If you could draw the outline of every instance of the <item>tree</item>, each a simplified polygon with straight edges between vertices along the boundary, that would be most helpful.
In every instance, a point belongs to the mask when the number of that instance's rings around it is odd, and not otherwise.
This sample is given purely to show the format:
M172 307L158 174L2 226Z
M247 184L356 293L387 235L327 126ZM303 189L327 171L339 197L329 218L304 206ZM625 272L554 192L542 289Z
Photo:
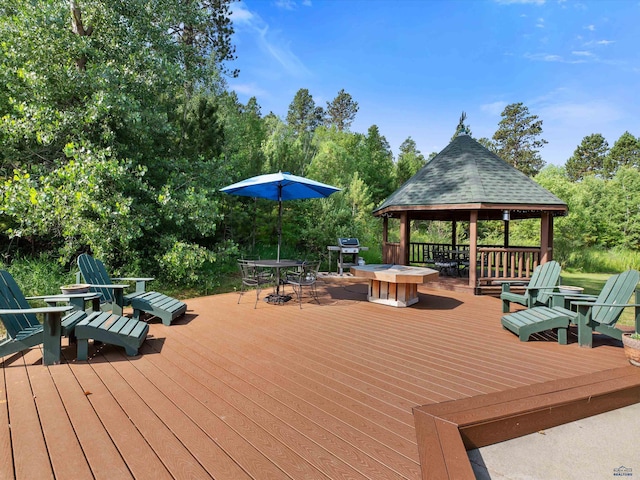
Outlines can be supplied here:
M315 130L313 144L316 152L308 169L308 175L315 180L342 188L346 188L352 180L354 174L358 171L364 137L362 134L339 131L334 127L330 128L323 126Z
M250 98L246 105L241 104L235 92L225 92L219 97L224 136L223 155L225 168L229 174L229 182L234 182L263 173L265 161L262 146L267 136L267 123L262 117L260 108L255 97Z
M325 114L325 124L328 126L334 126L340 131L348 130L355 118L355 116L358 110L358 103L353 100L350 94L346 93L344 89L341 89L337 96L331 102L327 102L327 106Z
M640 249L640 213L640 172L637 168L630 166L621 166L610 181L608 202L603 206L610 228L610 246L621 246L635 250Z
M542 121L535 115L530 115L528 108L521 103L515 103L506 106L501 115L502 119L499 123L499 129L493 134L493 139L496 143L497 153L502 159L527 175L532 176L538 173L545 164L539 153L539 149L545 145L547 141L539 137L542 133Z
M601 134L592 134L585 137L569 159L566 164L566 172L569 179L573 181L579 181L589 174L598 175L603 173L604 164L609 148L607 142Z
M289 126L291 126L297 135L301 135L306 132L311 133L321 124L324 113L322 107L317 107L308 89L299 89L289 107L286 119Z
M288 172L297 175L301 174L303 154L300 149L300 145L296 142L297 138L293 128L283 122L280 118L274 116L266 119L267 135L262 147L262 151L265 158L265 168L268 173L279 172L277 171Z
M490 151L496 154L498 153L498 151L496 143L491 139L485 137L481 137L483 138L478 139L478 143L479 143Z
M232 77L237 77L239 70L226 68L226 63L235 59L235 46L230 42L234 32L231 16L230 5L235 0L166 0L157 0L161 3L154 8L159 12L163 12L173 20L169 30L171 37L178 39L178 44L181 49L181 56L184 68L188 76L187 89L191 90L210 73L212 64L219 71Z
M114 268L126 263L161 274L160 269L181 269L196 256L205 263L227 248L216 244L216 230L220 220L217 192L226 171L219 166L223 140L218 104L212 86L215 69L231 57L229 0L206 2L155 0L152 9L147 1L114 2L101 0L71 0L67 2L27 2L7 0L0 5L0 115L0 176L0 209L13 249L23 239L56 253L65 264L77 250L90 248ZM191 25L196 36L191 40L181 37ZM180 32L171 27L180 24Z
M300 161L299 175L304 175L305 171L315 153L312 140L315 129L321 124L324 113L322 108L316 106L312 96L307 89L300 89L296 94L289 108L287 116L287 123L293 130L297 137L296 142L302 154Z
M401 185L414 175L426 164L426 160L422 154L417 148L416 143L410 136L401 144L396 167L396 185L399 186Z
M624 166L640 169L640 140L627 131L614 143L605 160L605 169L609 177L614 176L618 169Z
M381 135L377 126L373 125L369 128L365 138L361 154L358 155L358 170L360 177L368 187L373 201L376 205L393 192L395 183L394 180L394 172L393 155L389 145L385 137Z

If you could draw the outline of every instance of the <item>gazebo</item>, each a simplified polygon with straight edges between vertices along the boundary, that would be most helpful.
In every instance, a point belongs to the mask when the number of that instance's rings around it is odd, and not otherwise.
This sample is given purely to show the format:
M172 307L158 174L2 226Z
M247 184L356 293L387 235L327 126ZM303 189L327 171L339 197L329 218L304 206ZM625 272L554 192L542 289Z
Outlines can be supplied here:
M553 254L553 217L567 215L567 204L463 132L455 137L452 142L374 210L373 215L383 218L383 262L403 265L428 263L439 251L456 250L456 222L469 221L468 257L470 261L468 285L475 290L498 280L527 280L536 265L552 260ZM411 243L411 224L412 220L432 220L449 221L452 225L451 244ZM515 247L509 245L509 222L514 220L540 218L540 245L535 247ZM503 220L505 233L503 245L478 245L478 222L483 220ZM397 218L400 222L399 242L388 242L389 218Z

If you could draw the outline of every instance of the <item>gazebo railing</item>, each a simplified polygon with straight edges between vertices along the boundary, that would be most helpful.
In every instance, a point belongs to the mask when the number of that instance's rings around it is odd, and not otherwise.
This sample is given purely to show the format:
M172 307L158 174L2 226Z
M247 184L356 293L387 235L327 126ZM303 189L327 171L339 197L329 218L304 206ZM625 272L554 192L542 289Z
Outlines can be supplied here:
M453 248L452 244L436 243L410 242L409 264L424 264L426 265L433 264L436 258L440 255L444 254ZM455 248L468 250L470 246L466 245L459 245Z
M494 247L478 246L478 284L489 283L494 280L528 279L531 275L536 266L540 264L541 251L539 247Z
M477 253L477 284L488 284L496 280L528 280L536 266L540 264L541 254L541 247L507 247L491 245L478 246ZM452 244L410 242L409 263L414 264L428 265L433 263L433 259L441 252L452 249ZM388 242L383 245L383 262L391 264L400 264L404 263L400 257L400 244L396 242ZM469 245L457 245L457 249L468 249Z

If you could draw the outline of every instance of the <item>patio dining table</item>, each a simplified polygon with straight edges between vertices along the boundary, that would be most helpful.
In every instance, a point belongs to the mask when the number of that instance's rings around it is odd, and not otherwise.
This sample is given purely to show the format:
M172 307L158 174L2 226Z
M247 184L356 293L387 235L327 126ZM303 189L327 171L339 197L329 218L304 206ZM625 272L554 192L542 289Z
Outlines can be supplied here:
M303 262L299 260L282 259L278 260L274 259L267 259L263 260L257 260L250 262L257 267L273 269L275 270L276 283L275 286L274 293L267 296L266 299L268 303L277 304L282 304L290 300L292 296L284 294L284 286L285 282L281 276L281 270L283 269L301 266ZM282 285L282 294L280 289Z
M443 273L447 272L452 275L460 276L463 271L467 270L470 264L470 253L468 249L461 249L456 248L452 249L448 249L442 250L443 257L440 260L440 271Z

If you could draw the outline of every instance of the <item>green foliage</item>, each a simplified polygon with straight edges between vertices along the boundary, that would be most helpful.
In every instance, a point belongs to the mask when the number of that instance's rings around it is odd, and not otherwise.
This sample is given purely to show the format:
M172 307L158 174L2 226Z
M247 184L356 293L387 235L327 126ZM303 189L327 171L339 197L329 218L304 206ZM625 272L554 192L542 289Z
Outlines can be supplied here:
M75 279L74 272L65 271L65 268L51 256L47 254L30 257L19 257L15 258L9 263L2 263L1 268L8 271L14 278L25 296L49 295L60 294L60 286L75 283Z
M286 119L288 125L292 127L299 137L304 133L312 133L322 123L322 119L324 115L324 111L321 107L317 107L308 89L299 89L289 107Z
M109 252L127 250L135 239L141 237L143 226L132 215L133 199L125 193L143 177L144 170L113 158L104 150L94 151L69 144L65 150L72 158L56 169L36 177L26 172L16 171L12 178L6 180L1 187L0 214L6 217L8 227L6 231L10 238L27 238L32 240L38 237L53 236L51 247L59 248L60 259L69 258L81 245L90 245L98 255L109 255Z
M567 217L555 219L555 247L558 254L565 256L571 252L590 247L614 248L619 247L640 250L639 214L640 210L640 171L628 167L620 168L614 177L609 180L590 175L577 183L571 182L562 168L556 167L546 167L534 180L568 203L569 213Z
M159 264L167 280L172 282L176 285L184 285L188 286L195 285L202 279L204 273L210 265L215 262L216 258L214 253L200 246L176 240L169 248L164 249L164 253L159 260Z
M637 169L640 169L640 140L627 131L616 141L605 159L604 163L605 171L609 177L614 176L619 169L626 166Z
M314 136L314 143L317 151L307 171L308 176L318 181L342 188L346 187L348 183L358 169L358 158L364 142L364 137L360 134L354 134L340 131L335 128L318 127Z
M607 142L601 134L594 134L584 137L581 143L575 150L573 155L567 161L565 166L568 178L572 181L578 181L590 174L597 175L602 175L606 158L609 150Z
M153 7L138 0L126 3L89 0L61 3L5 2L0 20L0 76L0 140L4 146L0 154L0 213L12 250L30 249L55 252L61 263L69 263L78 251L89 249L114 269L126 264L150 268L149 275L160 271L160 258L176 259L175 244L209 259L213 253L230 246L216 236L221 216L216 191L226 178L219 166L224 143L224 131L216 87L221 83L214 70L233 57L229 1L171 2L160 0Z
M606 249L601 247L594 247L570 251L565 255L556 255L555 259L559 261L564 267L578 272L601 273L611 273L620 272L630 269L640 269L640 252L636 250L632 250L621 248Z
M341 89L336 97L331 102L327 102L327 106L325 112L325 125L335 127L340 131L348 130L355 118L355 116L358 110L358 103L352 98L350 94Z
M422 154L417 148L416 142L409 136L401 145L396 166L396 189L419 171L427 162Z
M304 157L301 146L297 141L298 138L293 127L289 126L276 117L272 117L265 120L269 134L263 144L262 149L265 159L264 171L269 173L281 171L296 174L305 168L301 162Z
M380 203L394 191L395 179L395 167L393 161L393 156L389 145L385 137L381 135L377 126L373 124L368 130L367 135L364 139L362 147L358 152L356 165L357 171L370 190L372 200L376 205Z

